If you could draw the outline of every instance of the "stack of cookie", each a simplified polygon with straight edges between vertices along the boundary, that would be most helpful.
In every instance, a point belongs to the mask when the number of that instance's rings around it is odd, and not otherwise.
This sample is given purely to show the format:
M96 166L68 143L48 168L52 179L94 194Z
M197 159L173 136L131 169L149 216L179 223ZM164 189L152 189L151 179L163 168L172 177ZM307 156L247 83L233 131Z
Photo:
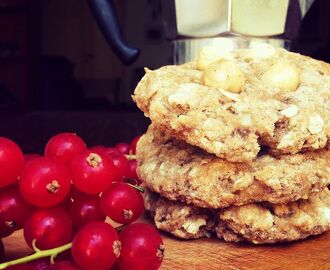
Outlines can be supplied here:
M146 74L138 85L133 97L139 108L153 121L147 132L140 139L137 148L138 174L144 181L147 188L145 205L152 215L157 227L181 238L196 238L214 235L227 241L249 241L255 243L269 243L298 240L330 229L330 153L327 148L330 144L330 65L301 55L264 45L259 45L252 48L228 52L210 47L203 50L195 61L179 66L166 66L154 71L146 70Z

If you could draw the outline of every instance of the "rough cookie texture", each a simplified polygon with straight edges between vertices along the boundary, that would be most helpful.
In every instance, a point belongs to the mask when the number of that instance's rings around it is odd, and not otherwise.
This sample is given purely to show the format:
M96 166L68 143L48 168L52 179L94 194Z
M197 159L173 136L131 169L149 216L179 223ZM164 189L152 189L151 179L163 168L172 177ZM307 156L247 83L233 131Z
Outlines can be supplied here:
M288 204L251 204L240 206L233 206L216 212L213 210L201 209L195 206L182 204L183 203L171 201L161 197L157 194L147 191L145 197L145 205L147 210L151 212L157 227L178 237L187 239L192 238L209 237L212 232L215 232L216 236L230 242L247 241L257 244L293 241L306 238L311 235L315 235L320 234L330 229L330 192L326 188L323 192L313 194L307 201L302 199Z
M180 205L179 208L177 202L167 200L167 199L159 197L156 193L147 192L144 193L145 207L150 212L154 219L155 225L160 229L171 232L174 235L180 238L189 239L194 239L204 237L210 237L213 229L215 225L216 215L215 211L196 207L197 206Z
M314 194L307 200L300 200L286 204L256 204L244 205L239 207L233 206L220 212L220 219L222 223L236 234L253 243L273 243L281 241L291 241L305 238L310 235L316 235L330 229L330 192L326 188L324 191ZM222 228L219 232L221 237Z
M207 208L221 208L233 205L241 205L253 202L267 201L273 203L283 203L309 197L311 193L320 191L330 184L330 151L323 150L299 154L274 157L266 154L259 157L251 163L232 163L205 152L184 142L173 139L151 126L146 134L141 137L137 146L138 175L152 191L156 192L171 200L177 200Z
M327 144L330 136L330 65L304 56L281 49L268 48L264 50L260 49L239 50L226 54L225 59L214 59L209 65L197 68L201 59L179 66L166 66L153 71L147 69L145 75L136 88L133 98L139 107L151 120L157 127L172 136L233 162L243 162L255 159L262 145L270 147L275 154L296 153L324 148Z

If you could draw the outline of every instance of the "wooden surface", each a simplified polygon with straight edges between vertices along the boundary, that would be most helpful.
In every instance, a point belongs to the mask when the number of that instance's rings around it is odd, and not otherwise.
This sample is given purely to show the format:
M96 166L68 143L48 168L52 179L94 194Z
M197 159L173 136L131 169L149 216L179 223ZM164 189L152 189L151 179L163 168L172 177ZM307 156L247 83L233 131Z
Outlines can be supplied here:
M219 269L223 270L250 269L284 269L289 270L313 269L317 270L330 269L330 232L314 237L300 241L287 244L265 245L257 246L246 243L236 244L226 243L220 240L215 239L181 240L176 239L168 234L162 234L165 246L165 258L161 267L162 270L182 269L197 270L212 270ZM16 258L27 254L32 251L26 245L23 239L22 232L20 231L3 240L6 250L6 258L11 259Z

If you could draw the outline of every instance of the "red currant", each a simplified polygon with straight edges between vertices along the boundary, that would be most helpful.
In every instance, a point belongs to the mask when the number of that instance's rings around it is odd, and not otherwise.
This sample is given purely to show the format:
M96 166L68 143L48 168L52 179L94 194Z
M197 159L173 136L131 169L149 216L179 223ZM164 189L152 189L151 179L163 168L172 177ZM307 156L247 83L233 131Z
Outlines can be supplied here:
M8 267L6 270L46 270L50 264L50 259L49 257L45 257L27 263L19 264Z
M24 164L24 157L22 152L20 148L16 143L9 139L0 136L0 187L4 187L12 184L16 182L20 174Z
M5 269L8 270L44 270L45 268L44 269L40 269L36 268L30 263L25 263L23 264L19 264L11 266Z
M74 133L60 133L50 138L50 139L47 143L46 147L45 148L45 156L47 157L51 157L56 158L60 160L68 165L70 165L71 162L75 155L85 150L86 146L84 142L79 136Z
M107 147L105 152L107 153L105 154L109 154L107 155L114 153L121 153L114 147Z
M137 136L134 138L133 139L130 144L130 154L136 154L136 148L138 141L139 140L141 136Z
M78 154L73 160L71 164L71 168L72 178L73 183L79 190L89 194L97 194L107 189L111 184L114 180L115 175L114 171L116 171L112 162L105 153L99 152L94 152L87 150L83 152Z
M107 149L108 148L102 145L98 145L94 146L88 149L93 152L97 152L97 153L99 152L106 153Z
M87 195L82 195L74 199L74 200L71 204L69 210L71 218L72 218L73 224L76 228L79 228L91 221L100 220L98 221L103 221L107 218L101 207L100 198L98 195L89 195L85 194Z
M108 155L109 159L113 162L115 168L114 172L115 174L115 178L114 176L115 181L123 181L127 178L129 171L129 162L127 158L122 154L118 152L114 152L109 154Z
M142 223L135 223L129 225L121 231L119 235L122 245L121 254L118 260L118 264L120 269L125 270L131 269L140 270L155 270L159 268L163 259L163 251L164 253L163 243L159 233L154 227L148 224Z
M122 182L113 183L106 191L102 193L101 201L101 205L104 212L113 220L119 223L123 224L127 224L131 223L141 216L144 210L144 203L143 198L140 192L129 185Z
M24 224L27 219L34 211L34 207L25 201L19 191L17 185L13 185L2 189L0 189L0 237L5 237L9 235L14 231L23 228Z
M129 154L130 149L130 145L126 143L122 142L121 143L117 143L115 146L115 149L119 152L123 154Z
M32 270L45 270L49 267L50 263L50 258L48 257L45 257L38 259L31 262L25 265L31 267ZM25 268L21 269L24 270L25 270ZM29 269L31 269L30 268L26 268Z
M130 161L129 159L129 165L128 178L135 179L139 181L137 182L142 182L139 179L139 178L137 174L137 161L135 159L131 159Z
M57 247L63 245L67 243L71 240L72 234L72 223L71 219L64 209L60 207L52 207L38 210L27 220L24 226L24 237L27 244L31 247L33 246L32 243L35 238L35 246L40 249L49 249Z
M56 263L52 264L45 269L46 270L79 270L78 266L73 263L74 262L66 261L60 261L58 262L54 262Z
M63 201L70 191L71 184L69 172L65 165L61 162L57 160L49 158L37 158L27 163L22 172L19 183L19 188L22 195L27 201L34 205L41 207L48 207L53 206Z
M72 245L71 251L74 259L77 264L83 269L95 269L102 270L109 269L113 265L120 254L120 242L118 239L118 235L116 231L110 224L98 221L94 221L87 224L78 231L73 240Z

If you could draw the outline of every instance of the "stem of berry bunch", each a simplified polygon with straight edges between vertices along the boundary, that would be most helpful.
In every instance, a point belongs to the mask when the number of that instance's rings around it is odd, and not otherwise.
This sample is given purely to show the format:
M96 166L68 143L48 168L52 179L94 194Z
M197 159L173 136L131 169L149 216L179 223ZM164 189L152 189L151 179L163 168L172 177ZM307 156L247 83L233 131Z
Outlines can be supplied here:
M131 184L126 182L126 184L141 192L142 193L146 192L145 191L144 188L140 187L141 186Z
M72 244L73 243L69 243L52 249L43 250L35 249L35 253L31 255L17 259L11 261L5 262L0 264L0 269L4 269L10 266L25 263L41 258L45 257L49 257L53 258L57 256L58 254L71 248Z

